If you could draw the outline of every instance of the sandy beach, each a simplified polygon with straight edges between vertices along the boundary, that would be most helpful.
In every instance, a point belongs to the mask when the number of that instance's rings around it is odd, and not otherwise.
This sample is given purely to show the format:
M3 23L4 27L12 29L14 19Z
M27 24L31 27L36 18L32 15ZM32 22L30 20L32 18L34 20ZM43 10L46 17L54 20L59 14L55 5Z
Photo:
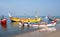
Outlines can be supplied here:
M60 30L58 31L57 31L50 33L44 37L60 37Z
M59 37L60 35L60 31L52 31L54 32L50 31L42 31L38 30L36 31L30 32L23 34L17 35L12 37Z

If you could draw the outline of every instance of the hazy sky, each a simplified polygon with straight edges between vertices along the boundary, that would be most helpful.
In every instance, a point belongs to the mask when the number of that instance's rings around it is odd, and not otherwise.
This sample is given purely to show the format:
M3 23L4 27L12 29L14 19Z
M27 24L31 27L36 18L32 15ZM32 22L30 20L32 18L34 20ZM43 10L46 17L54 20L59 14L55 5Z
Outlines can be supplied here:
M20 16L18 15L23 16L28 16L26 15L30 16L34 16L35 14L35 12L37 12L39 16L45 16L49 15L54 16L60 16L60 0L0 0L0 15L8 15L8 13L9 13L14 16Z

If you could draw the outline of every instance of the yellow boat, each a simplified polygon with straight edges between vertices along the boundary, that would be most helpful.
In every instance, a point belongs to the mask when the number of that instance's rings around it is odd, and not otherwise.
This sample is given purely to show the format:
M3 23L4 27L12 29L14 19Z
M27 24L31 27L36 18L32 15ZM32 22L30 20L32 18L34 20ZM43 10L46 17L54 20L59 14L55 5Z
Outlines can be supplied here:
M42 20L41 18L18 18L12 17L10 14L9 16L11 21L14 22L20 22L18 21L27 22L38 22Z

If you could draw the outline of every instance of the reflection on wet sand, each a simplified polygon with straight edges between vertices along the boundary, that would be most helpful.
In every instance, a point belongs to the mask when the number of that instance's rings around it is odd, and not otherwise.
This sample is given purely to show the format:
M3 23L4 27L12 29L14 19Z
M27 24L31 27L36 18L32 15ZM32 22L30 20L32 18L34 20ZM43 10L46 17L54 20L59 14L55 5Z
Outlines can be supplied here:
M23 25L19 25L19 22L12 22L10 23L11 27L18 28L19 28L23 30L23 29L27 27ZM28 29L31 27L27 26Z
M5 30L7 29L7 24L1 24L1 25L4 31Z
M19 23L20 22L12 22L10 23L11 27L18 27Z
M30 29L32 27L27 26L27 27L19 25L19 22L11 22L11 26L20 28L23 32L24 30L24 28ZM50 32L55 31L56 31L56 28L55 27L49 28L51 27L47 27L43 28L39 28L41 29L37 31L52 31Z
M52 31L50 32L55 31L56 31L56 28L54 27L50 28L43 28L37 31Z

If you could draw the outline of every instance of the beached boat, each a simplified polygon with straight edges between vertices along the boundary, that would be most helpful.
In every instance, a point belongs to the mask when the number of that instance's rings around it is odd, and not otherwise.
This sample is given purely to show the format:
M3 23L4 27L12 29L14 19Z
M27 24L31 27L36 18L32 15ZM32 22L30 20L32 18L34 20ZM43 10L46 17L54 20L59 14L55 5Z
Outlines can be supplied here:
M38 27L43 28L41 27L45 28L43 27L51 27L56 25L56 23L52 24L50 24L44 25L37 25L35 24L31 26Z
M30 26L34 27L38 27L42 28L47 27L51 27L56 25L57 21L52 21L51 24L30 24ZM24 26L28 26L28 24L24 24ZM20 26L23 26L21 25L23 24L19 23Z
M5 25L6 23L7 25L7 19L3 16L1 16L0 23L1 24Z
M53 21L49 24L43 24L37 25L33 24L32 26L39 27L51 27L56 25L57 21Z
M7 24L7 19L5 18L1 20L0 19L1 24L4 24L2 25Z
M18 21L27 22L38 22L42 20L41 18L18 18L12 17L9 13L10 20L13 22L20 22Z

